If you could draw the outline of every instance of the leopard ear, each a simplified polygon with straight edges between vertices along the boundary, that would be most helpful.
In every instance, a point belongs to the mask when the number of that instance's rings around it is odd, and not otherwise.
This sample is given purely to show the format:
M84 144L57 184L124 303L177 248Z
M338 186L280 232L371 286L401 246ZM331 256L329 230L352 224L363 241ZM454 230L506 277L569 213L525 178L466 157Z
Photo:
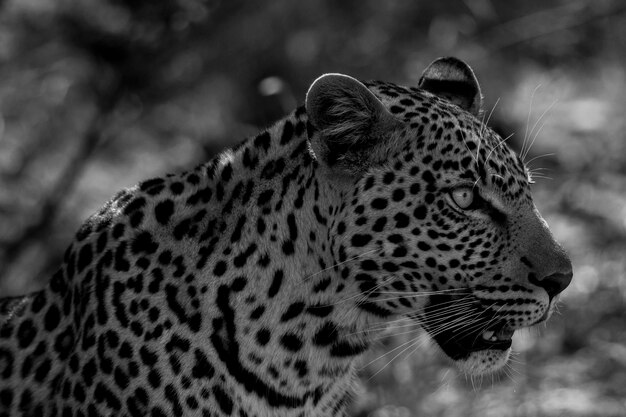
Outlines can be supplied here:
M473 114L478 117L482 107L482 97L480 87L472 69L465 62L453 57L438 58L425 69L419 82L419 87L453 103Z
M316 130L310 139L313 150L318 158L332 168L339 168L355 174L368 168L373 163L374 155L373 148L384 140L398 123L394 116L389 112L381 101L363 84L350 76L339 74L325 74L314 81L307 92L305 104L309 120Z

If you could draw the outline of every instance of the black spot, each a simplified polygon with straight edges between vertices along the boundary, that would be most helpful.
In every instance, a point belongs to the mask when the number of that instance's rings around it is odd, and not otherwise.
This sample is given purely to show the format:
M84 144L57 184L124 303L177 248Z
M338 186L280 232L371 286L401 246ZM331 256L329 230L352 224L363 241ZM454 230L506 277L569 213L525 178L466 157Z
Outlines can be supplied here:
M293 333L286 333L281 337L280 342L283 347L287 350L293 352L298 352L302 348L303 344L301 338L297 335Z
M379 218L378 218L372 227L372 230L375 232L382 232L387 222L387 218L385 217L381 217Z
M241 276L236 278L235 278L231 284L231 290L235 292L239 292L243 290L247 284L247 280L245 277Z
M373 176L369 176L366 181L364 186L363 190L366 191L373 187L374 183L375 183L375 179Z
M200 179L197 174L193 173L187 176L186 181L193 185L197 185L200 181Z
M79 253L77 264L77 269L78 273L82 272L91 262L93 259L93 255L92 248L90 244L85 244L81 249Z
M264 306L260 306L256 308L250 313L250 319L253 320L257 320L262 316L265 311L265 307Z
M387 199L381 198L375 198L371 203L371 207L375 209L380 210L384 209L387 207L388 203Z
M173 232L174 237L176 240L180 240L186 235L187 235L190 230L191 219L185 219L181 221L174 227Z
M293 138L293 134L294 130L293 125L290 121L286 120L284 124L282 133L281 138L280 144L283 145L287 144Z
M184 190L184 184L180 182L174 182L170 185L170 189L174 195L181 195Z
M395 189L392 195L392 197L393 201L397 202L401 201L405 197L405 193L404 190L400 189Z
M150 367L152 367L156 364L158 360L158 356L156 353L152 352L149 350L144 346L142 346L139 350L140 357L142 361L142 363Z
M233 402L230 396L225 393L219 386L215 385L212 389L215 398L219 406L223 413L227 415L231 415L233 408ZM175 414L178 415L183 415L181 414Z
M234 230L231 236L231 243L234 243L240 240L241 236L242 230L247 220L246 216L242 214L239 218L236 225Z
M127 388L129 384L129 376L118 367L116 367L114 373L114 380L116 384L119 388L123 390Z
M44 318L44 326L47 331L51 331L55 329L58 325L60 321L60 313L59 309L56 304L52 304L48 309Z
M261 235L265 232L266 228L266 224L264 220L260 217L257 220L257 231L259 235Z
M396 272L400 269L399 268L395 263L391 262L383 262L383 264L382 266L385 271L390 272Z
M314 316L321 317L325 317L329 315L333 310L333 306L331 305L326 305L319 304L315 305L312 305L307 308L307 313Z
M23 349L27 347L31 344L37 333L37 329L34 326L32 320L26 318L20 325L17 332L17 336L19 344L19 347Z
M159 263L163 265L169 265L171 261L172 255L170 251L169 250L165 250L159 255L158 259Z
M281 322L285 322L293 319L300 315L303 311L305 306L305 302L296 302L291 304L283 314L281 317Z
M366 271L377 271L379 268L377 263L373 260L369 259L370 260L365 260L361 262L361 268Z
M352 236L351 242L352 246L357 247L362 247L366 245L372 240L372 236L370 235L360 234L356 234Z
M294 254L295 250L293 243L293 241L289 240L288 240L284 242L283 241L282 250L284 254L289 256Z
M161 224L166 225L169 221L174 211L174 205L173 201L168 199L160 202L156 205L154 211L156 220Z
M211 378L215 375L215 370L213 366L209 362L205 354L199 349L195 349L194 353L195 359L195 364L192 370L192 376L195 378Z
M305 377L308 373L308 367L306 362L301 360L297 360L294 364L294 370L295 368L298 372L298 376L301 378Z
M255 243L251 243L246 250L242 252L234 258L233 263L235 267L239 268L243 267L246 263L247 259L257 250L257 246Z
M263 132L256 137L253 142L255 147L258 148L264 148L262 149L266 151L269 149L270 143L271 138L269 133L267 132Z
M42 291L37 293L37 294L34 298L32 303L31 310L33 313L37 313L43 309L43 308L47 303L46 297L46 293ZM6 313L1 310L0 309L0 314L4 314Z
M0 405L1 405L8 409L11 406L13 398L13 394L12 390L8 389L2 389L0 392Z
M325 226L327 223L327 219L323 216L321 214L317 205L314 205L313 210L317 221L321 224Z
M436 180L435 179L433 175L430 171L424 171L422 175L422 179L428 183L430 184L435 183ZM470 143L472 143L471 141Z
M159 245L153 240L152 236L149 232L145 231L137 236L133 241L131 247L131 251L136 254L144 252L150 254L155 253Z
M378 317L385 318L391 316L392 312L389 310L379 306L377 304L370 302L362 302L357 305L357 307L365 311Z
M147 180L140 183L139 186L141 191L145 191L155 186L161 185L164 181L162 178L152 178L154 179Z
M190 341L176 334L172 334L170 340L166 343L165 348L166 352L170 353L175 350L179 350L183 352L188 352L190 348Z
M394 180L395 179L395 175L393 171L389 171L385 173L383 177L383 183L387 185L391 184Z
M368 345L363 343L356 344L352 344L347 342L339 342L332 345L330 352L331 356L338 357L349 357L358 355L362 353L368 349Z
M298 236L298 230L294 215L295 214L291 213L287 216L287 223L289 228L290 238L292 240L296 240Z
M419 220L422 220L426 218L428 210L426 206L422 205L421 205L417 207L416 207L413 213L414 217Z
M271 260L268 254L264 254L264 255L260 257L258 261L258 265L264 268L265 268L270 264Z
M244 151L243 158L243 166L251 170L255 169L259 161L258 157L254 155L252 155L250 149L246 148Z
M121 223L117 223L113 228L113 230L112 235L114 239L119 239L124 233L125 229L125 225Z
M404 228L408 226L410 221L409 217L406 214L398 212L394 217L394 219L396 222L395 228Z
M160 387L162 382L161 376L159 371L156 369L151 369L149 373L147 378L149 383L151 387L156 388Z
M131 215L130 222L130 226L133 228L138 228L138 227L142 222L144 218L144 214L143 211L136 211Z
M173 415L181 416L183 415L183 411L178 394L177 390L173 384L167 384L164 391L165 393L165 399L172 404Z
M425 242L421 241L417 243L417 245L420 250L425 251L429 251L431 248L431 246Z
M93 383L93 378L96 374L98 369L95 360L92 358L84 365L81 374L82 380L84 381L87 386L91 386Z
M109 390L103 383L97 383L94 393L94 398L97 403L106 402L107 406L115 411L121 411L121 403L120 401L111 390Z
M274 274L274 276L270 287L268 291L268 298L272 298L277 294L280 289L284 275L283 271L279 269Z
M213 274L217 276L221 276L225 273L227 269L227 265L225 261L221 260L217 262L213 270Z
M108 239L108 234L106 230L105 230L99 234L97 241L97 245L96 250L98 252L103 252L106 247Z
M327 346L335 342L337 338L337 333L335 324L332 322L326 322L317 330L313 338L313 343L318 346Z
M267 329L260 329L256 334L256 341L257 341L259 345L264 346L269 342L271 335L270 331Z
M221 177L222 181L227 182L232 178L233 170L232 165L229 163L223 167L221 174Z
M124 209L124 214L128 215L135 211L140 209L144 206L146 202L145 198L141 197L140 197L133 199Z
M74 334L70 327L59 334L56 338L54 346L55 351L58 353L59 358L64 360L70 355L72 347L74 346Z
M260 207L270 201L273 195L274 191L270 189L269 190L263 191L259 196L257 200L257 203Z

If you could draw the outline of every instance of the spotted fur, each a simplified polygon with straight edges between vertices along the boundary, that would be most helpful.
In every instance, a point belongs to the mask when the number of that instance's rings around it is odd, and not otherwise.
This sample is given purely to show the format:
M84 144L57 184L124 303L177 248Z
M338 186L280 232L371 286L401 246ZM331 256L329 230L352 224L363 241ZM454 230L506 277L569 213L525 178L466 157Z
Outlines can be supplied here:
M469 67L453 58L436 61L425 73L420 88L377 82L362 84L348 76L322 76L311 87L305 104L274 126L191 171L148 180L118 194L81 227L66 252L63 263L44 290L26 296L0 300L0 416L343 416L356 360L367 350L379 324L393 317L408 316L424 326L452 359L470 373L490 372L503 364L509 355L507 340L513 331L547 319L556 296L571 280L571 264L532 204L527 171L522 162L477 116L481 93ZM475 342L483 330L499 335L496 341ZM462 208L455 199L460 188L471 205Z

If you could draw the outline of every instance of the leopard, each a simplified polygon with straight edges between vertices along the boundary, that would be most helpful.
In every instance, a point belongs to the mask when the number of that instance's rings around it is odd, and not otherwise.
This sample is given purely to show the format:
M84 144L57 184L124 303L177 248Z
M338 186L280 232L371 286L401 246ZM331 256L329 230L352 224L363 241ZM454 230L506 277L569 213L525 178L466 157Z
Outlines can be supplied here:
M324 74L310 85L303 104L277 123L193 169L146 180L119 193L82 224L64 253L62 263L43 290L0 300L0 416L135 416L270 417L343 416L350 401L358 364L385 324L402 317L419 327L449 359L470 376L498 372L509 360L514 332L547 321L573 275L571 261L536 208L531 192L532 175L519 155L484 121L482 92L472 68L462 60L444 56L426 67L415 87L379 81L363 82L345 74Z

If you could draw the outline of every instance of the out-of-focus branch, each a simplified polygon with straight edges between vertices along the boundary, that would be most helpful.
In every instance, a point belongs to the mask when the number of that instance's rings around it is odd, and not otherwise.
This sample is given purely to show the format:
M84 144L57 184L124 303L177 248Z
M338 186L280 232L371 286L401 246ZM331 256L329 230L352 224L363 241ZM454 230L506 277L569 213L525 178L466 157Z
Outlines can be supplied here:
M95 150L102 141L103 135L106 131L105 127L113 111L123 96L122 88L117 87L111 89L106 93L101 93L95 113L85 131L82 140L78 141L79 145L53 186L41 202L37 217L29 225L25 227L20 235L15 237L12 241L0 247L0 252L3 258L0 264L0 276L3 276L12 269L19 259L21 254L34 242L42 238L51 228L58 212L63 206L62 202L72 191L91 159Z
M626 2L610 3L605 7L591 7L588 2L571 2L549 9L545 9L502 23L479 35L472 42L485 46L485 53L492 54L499 50L534 39L587 24L597 19L614 17L626 12Z

